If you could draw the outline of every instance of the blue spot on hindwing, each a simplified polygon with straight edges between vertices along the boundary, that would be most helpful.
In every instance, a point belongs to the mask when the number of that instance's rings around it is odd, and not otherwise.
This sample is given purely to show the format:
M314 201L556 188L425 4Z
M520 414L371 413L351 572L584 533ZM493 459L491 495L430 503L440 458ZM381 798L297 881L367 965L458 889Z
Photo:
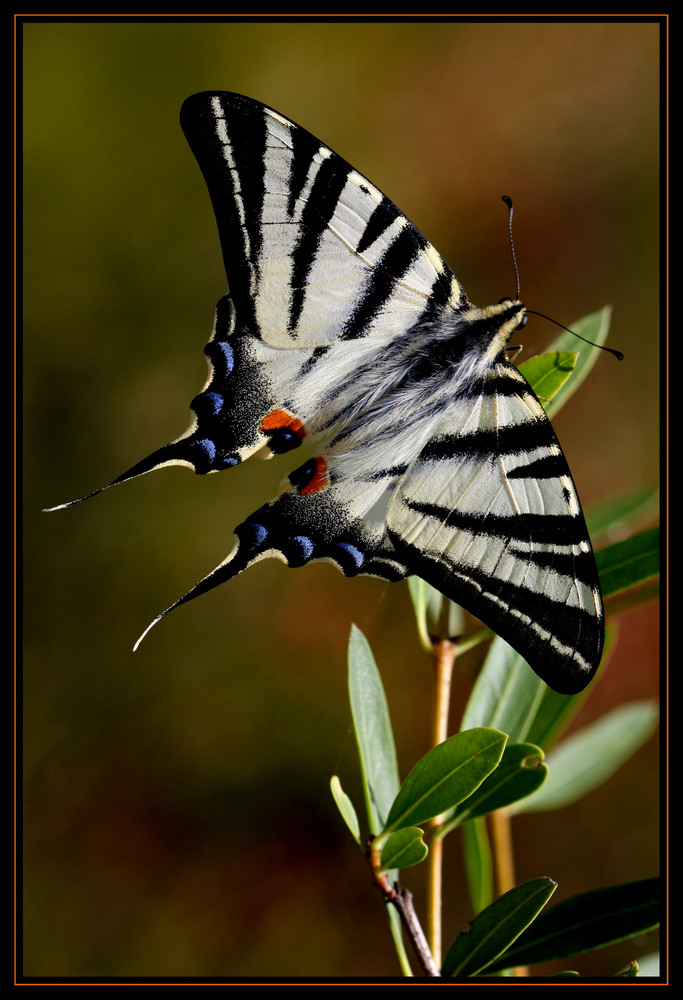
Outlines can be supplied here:
M314 548L312 540L306 536L300 536L295 536L291 539L298 545L302 551L302 555L305 560L309 560L313 554Z
M248 526L253 530L256 536L256 540L258 545L262 544L268 536L268 530L262 525L258 523L249 521L251 522L246 522Z
M360 568L363 564L365 560L365 555L355 546L349 543L343 542L339 542L336 547L341 549L349 555L355 564L356 568Z
M217 345L220 349L224 359L226 374L230 374L234 367L234 352L232 347L229 343L222 341Z
M219 393L211 391L203 394L203 398L209 405L211 413L214 416L220 412L224 404L224 397Z
M211 464L215 457L216 451L216 447L213 441L207 438L204 438L193 442L193 446L200 449L208 463Z

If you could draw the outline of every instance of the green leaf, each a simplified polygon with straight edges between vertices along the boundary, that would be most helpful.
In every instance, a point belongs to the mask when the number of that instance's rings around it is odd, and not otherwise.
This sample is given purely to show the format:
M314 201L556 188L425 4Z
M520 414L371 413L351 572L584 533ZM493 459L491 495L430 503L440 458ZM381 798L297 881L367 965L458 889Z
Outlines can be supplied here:
M578 358L571 377L561 387L545 409L550 416L555 415L577 390L588 375L598 358L605 353L580 341L572 333L564 332L557 337L550 346L549 351L578 351ZM607 338L611 317L611 307L607 306L601 310L570 324L570 328L583 337L597 344L604 344ZM619 363L612 358L612 363Z
M385 871L393 869L400 869L416 865L425 859L428 853L428 849L422 839L424 831L416 827L407 827L392 834L386 842L382 850L380 871Z
M407 581L416 619L420 643L423 649L431 655L433 651L432 637L455 638L463 634L465 626L463 610L460 606L448 600L437 590L419 577L411 576Z
M505 955L491 965L490 972L520 965L530 965L559 959L594 950L652 929L659 924L659 879L653 878L596 890L571 897L559 903L537 919L530 928L521 935Z
M350 632L348 655L348 681L354 727L358 747L369 826L372 833L382 828L387 813L400 785L394 741L387 703L382 683L370 646L361 631L354 625ZM400 916L393 905L386 901L385 908L400 965L405 976L411 976L412 972L405 950Z
M599 504L585 510L586 520L590 536L593 542L609 534L618 532L622 537L627 534L632 534L636 524L647 519L655 520L659 510L659 488L648 487L615 495Z
M483 667L470 694L460 726L461 731L482 727L492 727L508 734L510 743L521 743L526 740L528 731L535 717L547 686L531 669L519 654L500 637L496 637L492 642Z
M527 741L541 747L547 752L566 728L591 691L591 686L576 695L568 696L560 694L546 686L545 690L527 734ZM617 628L609 625L606 630L605 643L600 669L601 674L610 659L616 645Z
M659 571L659 528L657 527L639 533L597 551L596 558L603 596L610 596L637 585L657 575Z
M498 767L486 778L475 792L458 806L448 818L442 829L442 836L467 820L488 814L500 808L506 807L536 792L545 781L548 773L548 767L543 762L543 751L538 747L528 743L512 745L508 742Z
M530 358L519 365L520 370L533 390L544 402L552 399L573 372L578 359L578 353L571 351L555 351Z
M476 729L468 732L456 734L430 750L412 769L399 791L392 805L382 835L410 826L418 826L451 808L470 795L491 771L495 769L502 755L507 739L506 734L490 729Z
M480 913L472 920L470 930L459 935L449 950L443 964L442 973L443 977L470 977L479 974L504 953L507 958L507 950L536 917L556 889L556 884L548 878L542 877L528 881L506 892Z
M547 757L548 779L542 788L530 798L512 807L513 812L536 812L560 808L572 803L603 783L650 737L657 727L658 713L656 704L651 701L640 701L619 706L597 721L566 738Z
M331 791L335 802L346 824L359 846L362 846L359 822L355 809L351 800L342 789L340 781L337 776L333 776L330 781Z
M394 741L387 703L381 679L370 647L363 633L354 625L351 630L348 651L348 681L352 713L361 766L368 819L372 834L382 829L389 811L400 785Z
M430 624L439 618L444 597L430 585L417 576L409 576L407 581L410 595L415 614L420 643L425 651L431 654L432 650L432 643L430 639Z
M491 848L485 819L481 816L462 826L463 853L469 896L473 911L476 915L493 901L493 869Z

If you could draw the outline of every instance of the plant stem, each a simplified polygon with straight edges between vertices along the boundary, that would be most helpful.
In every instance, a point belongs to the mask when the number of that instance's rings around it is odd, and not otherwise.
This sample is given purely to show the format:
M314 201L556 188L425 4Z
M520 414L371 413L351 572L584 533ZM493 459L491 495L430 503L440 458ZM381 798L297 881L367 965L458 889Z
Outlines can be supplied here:
M503 807L491 813L489 817L490 821L495 871L498 894L501 895L515 886L514 862L509 811ZM511 974L515 977L521 977L530 975L527 967L519 967L512 970Z
M380 871L381 859L381 852L372 846L371 841L366 856L376 884L386 900L394 905L400 916L403 927L411 942L419 963L427 977L434 978L440 977L439 968L434 960L424 933L417 917L413 904L413 896L409 890L398 885L392 885L387 874Z
M456 655L456 644L448 639L438 639L433 642L433 649L436 689L435 705L432 734L432 745L436 746L447 738L452 674ZM443 838L431 838L428 869L428 930L430 946L436 965L440 967L442 959L442 881L443 859ZM431 822L432 830L436 830L443 825L443 817L437 816Z
M412 893L407 889L398 887L395 891L391 901L399 912L404 928L412 943L419 962L426 976L433 978L439 978L441 974L432 954L425 936L414 909Z
M490 813L490 819L495 870L498 893L500 895L514 887L515 883L513 856L509 814L506 809L502 808Z

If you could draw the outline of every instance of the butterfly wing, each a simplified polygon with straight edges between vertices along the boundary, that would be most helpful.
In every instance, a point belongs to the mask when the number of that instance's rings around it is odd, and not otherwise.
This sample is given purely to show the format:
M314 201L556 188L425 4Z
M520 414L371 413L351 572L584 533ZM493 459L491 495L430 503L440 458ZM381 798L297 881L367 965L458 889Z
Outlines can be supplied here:
M206 92L187 98L181 110L181 125L204 176L215 212L230 294L218 303L212 337L205 350L210 368L209 380L190 405L196 416L183 435L149 455L108 485L115 485L163 466L184 465L201 474L229 468L247 459L286 452L333 430L349 401L345 388L361 366L371 366L389 344L443 310L459 310L467 298L447 264L419 231L376 187L308 132L261 103L237 94ZM60 507L67 507L102 491L97 490Z
M237 94L206 92L188 98L181 109L181 125L207 183L217 222L227 278L240 321L257 337L276 347L318 347L369 336L394 336L414 325L420 314L464 302L465 294L447 264L413 224L375 186L307 131L261 103Z
M548 418L520 372L507 362L499 362L471 395L454 402L441 428L399 482L387 512L388 531L398 557L413 572L481 619L513 646L545 681L564 694L583 689L600 663L604 634L602 603L593 553L573 481Z
M253 457L268 457L325 436L331 444L291 474L281 494L237 527L235 547L226 560L172 607L192 599L260 559L275 556L296 567L316 558L333 561L345 574L368 573L394 580L416 572L497 630L558 690L579 690L596 670L602 646L602 612L593 556L571 477L544 412L517 370L503 359L508 337L518 325L524 306L509 300L481 311L472 306L443 259L392 202L341 158L300 127L260 103L233 93L202 93L188 99L181 110L181 125L204 175L215 211L230 293L218 303L213 334L206 351L211 370L207 384L191 404L196 416L187 432L113 481L117 483L168 464L185 464L200 473L214 472Z

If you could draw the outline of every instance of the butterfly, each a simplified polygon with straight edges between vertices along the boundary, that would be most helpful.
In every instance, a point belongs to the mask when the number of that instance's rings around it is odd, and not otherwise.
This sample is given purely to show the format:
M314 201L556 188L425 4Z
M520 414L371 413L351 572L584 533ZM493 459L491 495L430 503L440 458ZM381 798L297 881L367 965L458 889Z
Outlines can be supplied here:
M191 404L193 423L180 438L154 452L109 484L114 485L167 465L185 465L202 475L316 443L316 453L287 476L278 495L235 528L235 546L223 562L157 618L233 577L263 558L277 557L293 568L322 558L348 576L367 574L394 581L416 574L499 633L557 692L574 693L586 686L600 664L604 635L604 618L595 561L577 494L565 459L544 409L506 351L511 337L526 321L525 305L508 297L484 309L472 305L447 263L421 233L378 188L307 131L258 101L234 93L206 92L187 98L181 109L181 125L206 181L216 218L229 291L217 304L212 336L205 350L210 370L207 383Z

